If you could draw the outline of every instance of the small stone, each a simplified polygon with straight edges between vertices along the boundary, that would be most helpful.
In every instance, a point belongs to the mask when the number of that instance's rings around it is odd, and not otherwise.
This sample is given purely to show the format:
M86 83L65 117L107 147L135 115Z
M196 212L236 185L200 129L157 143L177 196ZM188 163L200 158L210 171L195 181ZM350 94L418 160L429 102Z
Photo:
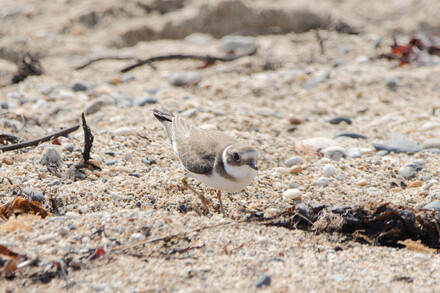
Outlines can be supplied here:
M254 37L244 36L224 36L220 41L220 49L225 53L230 56L236 56L245 55L255 51L258 46L257 41Z
M147 105L154 104L158 103L158 100L154 98L135 98L133 102L134 105L139 106L143 106Z
M147 156L148 157L143 158L142 161L144 164L149 165L155 164L157 163L155 159L152 158Z
M100 109L106 105L106 102L102 100L96 100L86 105L86 106L84 111L86 115L90 115L95 113L99 111Z
M30 200L35 201L37 201L43 203L45 202L45 199L43 193L40 191L32 189L26 189L22 191L24 192L23 193L29 196Z
M346 156L349 158L356 158L361 157L362 154L358 147L352 147L354 148L349 148L346 153Z
M419 180L412 182L408 185L408 188L414 188L421 187L424 183L423 181Z
M272 169L276 172L283 175L287 175L290 174L290 170L289 168L281 167L275 167L277 168Z
M110 284L106 283L99 283L92 286L92 287L94 291L106 291L111 287Z
M361 179L357 181L356 185L359 186L364 186L368 185L368 181L365 179Z
M355 139L367 139L368 137L364 135L358 133L352 132L345 132L337 134L333 137L335 139L341 137L347 137Z
M169 76L168 80L171 85L178 86L185 86L198 84L202 80L202 76L200 72L196 71L191 71L187 72L181 72L175 73L170 76Z
M315 185L317 185L323 187L327 186L329 182L329 178L325 177L320 177L319 179L315 181Z
M256 281L255 285L257 288L261 288L272 285L271 284L271 279L270 275L263 275Z
M106 165L111 166L117 164L118 161L116 160L109 160L105 162Z
M57 186L61 184L61 181L58 179L56 179L52 181L47 185L50 186Z
M207 46L213 43L214 39L210 34L198 33L192 33L184 38L184 41L189 43L201 46Z
M290 124L294 125L298 125L304 123L304 119L303 121L302 119L295 116L290 116L289 115L288 120L290 123Z
M338 142L332 139L324 137L314 137L312 138L305 139L303 140L298 142L298 145L306 145L311 146L317 150L319 150L324 149L329 147L338 146Z
M68 218L73 219L78 219L80 218L80 214L79 214L76 212L66 212L65 216Z
M387 88L392 91L396 91L398 87L398 82L396 78L392 77L393 78L389 78L386 83Z
M297 200L301 198L302 192L300 190L296 189L286 189L288 190L284 191L282 195L285 200Z
M68 235L69 234L69 230L67 228L63 227L62 227L58 230L58 234L63 237Z
M121 136L125 136L132 135L133 133L133 129L130 127L122 127L117 129L112 133L115 135Z
M400 175L405 178L409 178L415 175L416 174L416 170L413 167L409 166L403 166L405 167L401 167L398 172L399 174Z
M438 213L440 213L440 200L436 200L432 202L427 204L422 208L424 209L429 209L433 210Z
M330 70L326 69L328 70L324 70L318 73L315 78L308 81L306 83L304 86L304 88L309 89L315 88L321 83L329 79L330 77Z
M304 161L301 157L297 156L293 156L288 159L283 163L289 167L291 167L295 165L299 165L303 163Z
M422 147L423 149L440 148L440 138L431 138L426 140L422 143Z
M416 171L420 171L425 165L425 160L421 159L415 159L417 160L412 160L410 164L407 165L412 165L415 169Z
M86 236L85 236L81 238L81 243L86 244L90 243L91 241L90 237Z
M358 56L355 60L356 63L361 64L365 64L369 62L370 60L371 59L367 56Z
M67 152L72 152L74 149L74 145L70 144L67 144L63 146L64 150L69 151Z
M415 153L421 151L422 148L419 146L417 142L410 141L406 140L389 140L385 141L373 143L373 145L377 151L384 150L389 151L387 152L404 153Z
M341 116L339 117L335 117L329 120L329 123L332 124L336 125L342 123L340 122L344 122L350 125L352 124L352 122L350 118Z
M181 116L184 117L193 117L197 114L197 110L196 108L192 108L190 109L189 109L180 113Z
M72 89L74 92L85 91L89 90L95 87L96 85L97 84L93 82L79 81L72 86Z
M141 241L145 240L145 235L144 235L141 233L134 233L131 238L136 241Z
M56 239L57 238L57 234L53 233L53 234L42 235L37 238L36 241L37 243L42 244L47 243Z
M290 173L293 174L297 174L303 171L303 170L302 166L298 165L294 165L296 166L292 166L290 169Z
M7 165L13 165L14 162L13 162L12 158L8 157L3 157L1 161L3 163Z
M335 173L335 168L330 164L326 164L323 169L323 173L324 177L330 177L334 175Z
M61 165L61 154L59 150L56 148L49 147L45 148L40 159L40 164L46 165L51 164Z
M84 205L79 207L78 208L79 212L82 214L86 214L88 211L88 206Z
M344 157L345 155L345 149L339 146L335 146L333 147L329 147L321 151L324 155L324 157L329 158L333 160L338 161Z

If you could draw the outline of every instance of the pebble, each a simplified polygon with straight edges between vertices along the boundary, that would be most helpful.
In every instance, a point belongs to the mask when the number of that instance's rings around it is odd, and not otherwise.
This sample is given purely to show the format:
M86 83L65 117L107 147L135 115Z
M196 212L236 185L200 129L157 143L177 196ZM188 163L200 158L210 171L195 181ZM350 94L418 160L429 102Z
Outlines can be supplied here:
M416 169L410 166L404 166L399 169L398 174L405 178L409 178L415 175L416 173Z
M55 240L57 238L57 234L55 233L51 234L48 234L39 236L36 240L37 243L42 244Z
M149 165L155 164L157 163L156 160L148 156L144 158L143 157L142 161L144 164Z
M345 132L337 134L333 137L335 139L339 137L347 137L355 139L367 139L368 137L364 135L358 133L352 132Z
M290 124L294 125L298 125L304 123L304 119L303 121L302 119L295 116L290 116L289 115L288 120L290 123Z
M315 88L321 83L329 79L330 77L330 70L327 69L320 72L316 75L316 77L306 82L306 83L304 86L304 88L309 89Z
M402 153L415 153L421 151L422 148L419 146L417 142L410 141L408 140L388 140L386 141L385 141L373 143L373 145L377 151L384 150L389 152Z
M370 60L371 59L367 56L358 56L355 60L356 63L361 64L365 64L369 62Z
M301 141L298 142L298 145L308 145L313 147L318 150L323 149L334 146L338 146L338 143L334 140L329 138L323 137L312 137L314 138L305 139Z
M78 219L80 218L80 214L79 213L70 211L71 212L66 212L65 216L68 218L73 219Z
M131 238L136 241L141 241L145 240L146 237L143 234L139 233L135 233L133 234L132 234Z
M323 187L327 186L330 180L328 179L330 178L324 177L320 177L319 179L315 181L315 185L317 185Z
M210 34L198 33L192 33L184 38L184 41L189 43L201 46L206 46L211 44L212 42L213 44L214 39Z
M78 209L81 214L85 214L87 213L89 208L87 207L89 206L84 205L79 207L78 208Z
M301 198L302 192L300 190L296 189L286 189L288 190L284 191L282 195L285 200L299 200Z
M275 172L283 175L286 175L290 174L290 170L289 168L281 167L277 167L273 169Z
M357 181L356 185L359 186L364 186L368 185L368 181L365 179L361 179Z
M247 54L256 50L258 46L257 40L253 37L245 36L224 36L220 41L220 50L221 50L228 55L236 56L241 55Z
M202 76L200 72L196 71L189 71L187 72L178 72L173 74L168 77L168 81L171 85L178 86L186 86L199 83L202 79Z
M334 175L335 173L335 168L330 164L326 164L323 169L323 173L324 177L330 177Z
M130 127L122 127L117 129L112 133L115 135L121 136L125 136L132 135L133 133L133 129Z
M37 201L43 203L45 202L45 199L43 193L41 191L30 189L26 189L22 191L24 192L23 193L29 196L29 198L33 201Z
M289 167L291 167L295 165L299 165L303 163L304 163L304 161L301 157L297 156L293 156L291 157L286 160L285 160L284 164L288 166Z
M296 166L292 166L290 169L290 173L293 174L297 174L303 171L303 170L302 166L298 165L294 165Z
M329 158L333 160L338 161L341 159L345 156L345 149L340 146L332 146L334 147L329 147L321 151L324 155L324 157Z
M416 181L412 182L406 187L411 188L415 188L423 186L424 182L420 180L418 180Z
M355 147L354 147L347 149L346 156L349 158L357 158L361 157L362 154L359 148Z
M51 164L61 165L61 155L60 151L56 148L50 147L46 147L48 148L45 148L40 159L40 164L46 165Z
M398 87L398 82L396 78L392 77L388 79L386 83L387 88L392 91L396 91Z
M338 67L345 64L345 63L344 61L340 59L337 59L333 61L332 64L333 67Z
M106 291L111 287L110 284L106 283L99 283L92 286L92 287L94 291Z
M63 237L68 235L69 234L69 230L67 228L63 227L62 227L58 230L58 234Z
M67 152L72 152L74 149L74 145L72 144L67 144L63 146L64 150L69 151Z
M47 185L50 186L57 186L61 184L61 181L58 179L56 179L52 181Z
M95 100L87 105L86 104L85 111L84 111L86 115L90 115L95 113L99 111L101 108L107 104L105 101L101 100Z
M3 163L7 165L13 165L13 161L12 158L8 157L3 157L1 161Z
M158 100L154 98L135 98L133 102L134 105L139 106L143 106L151 104L155 104L158 103Z
M415 169L416 171L420 171L425 165L425 160L421 159L415 159L417 160L413 160L407 165L412 165Z
M192 117L196 116L197 112L197 109L196 108L193 108L186 110L180 113L180 116L185 117Z
M271 284L271 276L269 275L263 275L256 281L255 285L257 288L261 288L272 285Z
M423 205L423 209L429 209L434 210L438 213L440 213L440 200L436 200L432 202L427 204L424 207Z
M74 92L85 91L92 89L95 87L96 87L96 83L92 82L83 81L79 81L73 84L72 89Z
M440 148L440 138L431 138L426 140L422 143L422 147L423 149Z
M352 124L352 120L349 118L341 116L337 116L339 117L335 117L329 120L329 123L332 124L336 125L342 123L340 122L344 122L350 125Z

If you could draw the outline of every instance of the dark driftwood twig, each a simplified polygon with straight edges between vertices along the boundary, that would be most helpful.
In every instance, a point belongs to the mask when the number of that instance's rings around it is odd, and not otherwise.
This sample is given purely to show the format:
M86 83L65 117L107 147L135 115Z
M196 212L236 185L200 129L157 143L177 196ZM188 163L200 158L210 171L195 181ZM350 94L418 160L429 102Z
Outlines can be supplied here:
M82 152L84 163L87 164L87 162L90 158L90 153L92 145L93 145L94 137L90 129L87 124L84 113L82 113L82 125L84 132L84 151Z
M104 60L126 60L139 59L135 57L128 57L112 56L108 56L106 57L101 57L89 60L89 61L82 65L78 66L73 69L78 70L80 70L96 62Z
M254 55L257 50L253 50L246 54L241 55L233 57L218 57L212 56L194 55L178 54L158 56L142 60L138 60L138 62L134 64L124 68L119 71L124 73L141 66L147 64L151 65L154 62L158 61L162 61L174 59L192 59L204 61L208 64L212 64L218 61L221 62L227 62L235 60L240 58L246 56Z
M78 129L80 125L75 125L75 126L59 131L43 137L30 141L15 144L11 145L8 145L0 147L0 151L7 152L5 151L15 150L23 148L30 146L35 146L42 142L48 141L55 137L64 136Z

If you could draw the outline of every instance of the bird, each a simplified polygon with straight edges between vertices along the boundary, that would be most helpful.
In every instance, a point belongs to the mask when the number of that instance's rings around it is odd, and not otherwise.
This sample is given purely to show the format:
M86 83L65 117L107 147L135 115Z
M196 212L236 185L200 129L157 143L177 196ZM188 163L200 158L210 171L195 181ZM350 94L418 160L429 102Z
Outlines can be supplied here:
M196 179L204 184L217 190L217 195L222 215L226 216L221 197L221 192L237 192L241 191L252 182L258 173L257 160L258 162L258 152L252 145L240 142L234 138L218 130L201 128L196 126L189 121L164 109L152 109L154 116L163 124L174 151L179 159L180 163L187 172L181 181L184 187L190 190L197 195L200 199L204 208L209 212L208 206L210 203L203 194L197 191L188 184L187 180L191 177Z

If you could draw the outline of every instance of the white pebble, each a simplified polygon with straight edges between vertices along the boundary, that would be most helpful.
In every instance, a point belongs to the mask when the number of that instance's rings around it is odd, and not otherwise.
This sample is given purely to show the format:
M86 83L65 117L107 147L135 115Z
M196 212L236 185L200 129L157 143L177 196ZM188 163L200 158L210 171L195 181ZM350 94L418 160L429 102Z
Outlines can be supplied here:
M145 236L143 234L139 233L135 233L133 234L132 234L131 238L136 241L141 241L145 240Z
M84 214L88 212L88 206L84 205L82 206L81 206L77 209L83 214Z
M73 219L79 219L80 217L80 215L76 212L66 212L65 216L68 218Z
M327 186L329 182L329 178L324 177L320 177L319 179L315 181L315 184L319 186L323 187Z
M297 156L293 156L291 157L284 162L288 167L291 167L295 165L299 165L303 163L304 161L301 157Z
M57 235L57 234L53 233L55 234L52 234L42 235L37 238L37 243L41 244L49 242L56 239Z
M40 164L46 165L49 164L53 164L51 163L58 165L61 163L61 154L58 149L52 147L48 147L46 148L45 148L40 159Z
M281 167L276 167L278 168L274 168L273 171L275 171L275 172L283 175L287 175L290 174L290 170L289 168Z
M123 127L116 129L113 133L115 134L113 135L127 136L133 134L133 129L129 127Z
M330 164L326 164L323 169L323 173L324 177L330 177L334 175L335 173L335 168Z
M400 175L405 178L409 178L415 175L416 174L416 170L413 167L409 166L403 166L405 167L401 167L398 172L399 174Z
M287 190L283 192L283 198L286 200L299 200L301 198L302 192L300 190L296 189L287 189Z

